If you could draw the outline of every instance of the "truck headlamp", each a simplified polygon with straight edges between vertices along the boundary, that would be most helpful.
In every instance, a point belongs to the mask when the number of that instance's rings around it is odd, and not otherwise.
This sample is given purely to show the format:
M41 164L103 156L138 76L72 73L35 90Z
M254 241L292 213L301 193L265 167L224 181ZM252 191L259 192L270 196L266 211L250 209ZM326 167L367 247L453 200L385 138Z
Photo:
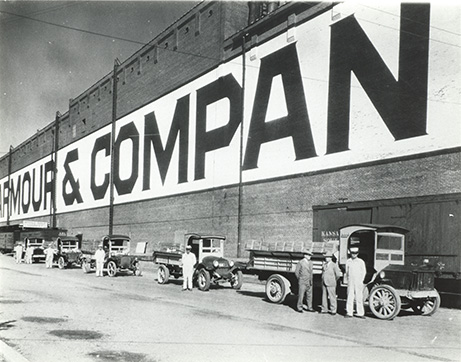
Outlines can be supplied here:
M229 261L229 266L232 267L234 266L234 261L232 260Z
M379 273L379 277L382 279L384 279L386 274L384 273L386 272L382 271Z
M216 269L217 268L219 267L219 263L218 260L213 260L213 265Z

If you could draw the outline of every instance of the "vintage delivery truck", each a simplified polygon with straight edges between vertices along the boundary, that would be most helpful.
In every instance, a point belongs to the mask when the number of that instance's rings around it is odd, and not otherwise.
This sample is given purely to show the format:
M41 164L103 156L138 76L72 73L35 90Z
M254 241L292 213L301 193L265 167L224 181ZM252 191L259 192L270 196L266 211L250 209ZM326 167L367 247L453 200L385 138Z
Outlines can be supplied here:
M53 263L57 264L59 269L63 269L68 268L74 265L78 267L81 267L83 259L83 254L81 250L82 246L82 233L77 236L66 236L58 237L56 241L56 247L55 252L53 258Z
M397 316L402 308L412 308L416 313L424 315L432 315L440 307L440 297L434 286L435 268L426 263L422 265L409 265L405 263L405 235L409 230L393 225L355 224L342 227L339 231L339 243L331 246L341 268L344 273L349 247L358 246L360 251L359 257L365 261L367 272L364 282L364 299L372 313L379 319L392 319ZM250 259L246 268L246 272L258 275L259 279L266 281L265 291L268 300L274 303L282 303L287 295L291 293L297 293L297 282L294 272L297 264L302 257L307 245L295 245L287 243L280 245L270 246L252 243L246 245L250 253ZM314 265L314 274L321 274L322 253L314 251L312 258ZM347 287L342 279L337 287L342 288Z
M102 238L102 244L105 252L104 269L109 277L113 277L122 272L130 272L136 276L141 276L142 272L141 273L140 260L136 255L131 255L130 252L131 238L126 235L107 235ZM90 273L91 271L96 270L96 261L93 254L82 256L82 268L85 273Z
M224 282L229 282L233 289L240 289L243 283L243 275L241 270L235 265L234 261L224 258L224 245L225 237L216 235L206 235L194 233L189 233L183 234L183 241L177 240L181 237L177 232L174 243L160 243L153 254L153 262L158 265L157 279L159 284L164 284L168 282L170 275L176 278L182 277L182 272L181 259L187 245L191 245L191 252L195 254L197 261L194 273L194 281L200 290L205 291L209 290L211 284L218 284Z

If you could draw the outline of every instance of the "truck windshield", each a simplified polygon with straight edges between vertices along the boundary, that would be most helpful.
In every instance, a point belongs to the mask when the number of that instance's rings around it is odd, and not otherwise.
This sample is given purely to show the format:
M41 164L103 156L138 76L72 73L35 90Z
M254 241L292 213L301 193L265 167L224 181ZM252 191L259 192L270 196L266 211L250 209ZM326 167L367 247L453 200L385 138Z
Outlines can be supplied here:
M388 250L402 250L402 237L400 236L386 235L378 235L377 245L377 249Z

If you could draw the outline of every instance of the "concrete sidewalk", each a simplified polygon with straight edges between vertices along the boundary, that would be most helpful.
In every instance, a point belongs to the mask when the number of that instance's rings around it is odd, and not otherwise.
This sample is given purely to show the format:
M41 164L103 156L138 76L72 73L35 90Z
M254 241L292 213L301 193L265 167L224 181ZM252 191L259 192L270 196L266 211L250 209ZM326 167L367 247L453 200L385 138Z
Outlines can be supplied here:
M0 340L0 362L30 362L12 347L5 343L4 341Z

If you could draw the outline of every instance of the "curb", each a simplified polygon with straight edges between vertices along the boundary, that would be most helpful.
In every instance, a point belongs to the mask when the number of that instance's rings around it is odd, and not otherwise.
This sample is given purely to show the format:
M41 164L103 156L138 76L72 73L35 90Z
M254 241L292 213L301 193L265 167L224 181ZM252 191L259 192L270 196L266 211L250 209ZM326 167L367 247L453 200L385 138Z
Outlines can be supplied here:
M3 358L5 362L29 362L29 361L13 348L4 342L0 340L0 358Z

